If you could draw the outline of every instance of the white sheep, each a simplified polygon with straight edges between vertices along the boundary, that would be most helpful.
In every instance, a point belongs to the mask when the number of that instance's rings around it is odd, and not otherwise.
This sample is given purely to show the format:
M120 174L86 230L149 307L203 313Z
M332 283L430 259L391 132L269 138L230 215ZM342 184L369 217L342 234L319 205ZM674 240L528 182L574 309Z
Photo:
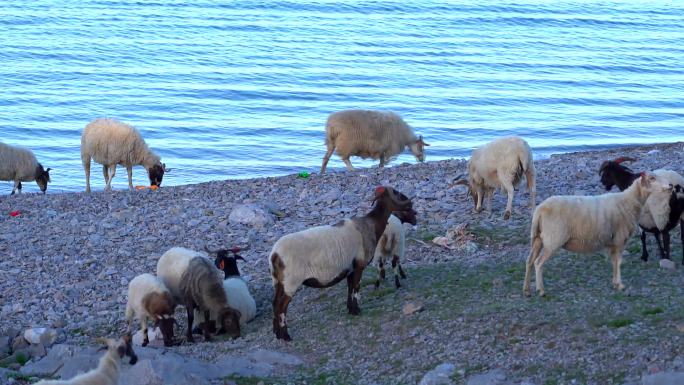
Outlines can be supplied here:
M407 145L418 161L423 162L425 158L423 146L430 146L423 141L422 136L416 137L412 129L398 114L391 112L367 110L345 110L329 114L326 125L326 137L325 141L327 148L321 168L321 174L325 173L327 164L333 152L337 149L337 154L341 157L350 172L354 169L348 157L355 156L366 158L379 159L381 168L394 157L401 153Z
M208 317L208 311L213 311L219 314L218 320L221 327L221 333L229 332L232 337L239 337L239 324L240 314L228 306L219 271L208 258L206 254L175 246L163 254L157 264L157 275L170 291L177 303L185 306L188 316L188 327L187 336L189 341L193 341L192 332L192 326L194 319L193 309L198 308ZM209 323L205 323L205 339L209 339Z
M519 137L510 136L496 139L489 143L473 150L471 158L468 163L468 179L458 179L456 184L467 185L475 206L475 212L480 212L482 208L482 201L485 196L487 197L488 210L491 211L491 200L496 189L501 188L506 190L508 197L504 219L509 219L511 215L514 190L519 184L524 173L527 183L527 189L530 196L530 208L534 208L536 199L535 170L531 150L526 141Z
M106 184L105 190L111 190L111 183L116 171L116 166L120 164L127 168L129 189L133 191L132 172L134 165L143 165L147 171L151 186L160 186L166 169L165 164L161 163L160 157L150 150L138 130L131 126L115 119L105 118L100 118L92 121L84 129L81 139L81 157L86 177L86 192L90 192L90 174L91 158L96 162L103 165L103 172Z
M379 241L374 254L374 258L378 260L378 277L374 287L379 288L380 280L385 278L385 273L384 264L387 258L391 257L395 281L395 285L397 288L401 287L399 276L404 279L406 276L401 265L401 260L403 260L405 253L405 231L402 223L409 223L413 225L417 224L416 213L413 209L408 211L394 213L390 216L385 230Z
M34 385L118 385L121 368L121 364L122 358L126 355L130 357L129 364L134 365L138 359L132 348L132 343L130 335L127 335L118 340L106 338L99 338L95 340L107 346L107 351L100 359L97 367L85 373L76 376L68 380L42 380Z
M655 192L671 191L672 187L660 177L650 173L643 173L628 189L619 193L609 193L596 196L552 196L540 204L534 212L531 228L531 251L527 261L523 291L524 295L529 296L532 264L534 264L536 275L536 287L540 296L544 295L542 272L543 264L560 248L575 252L590 253L605 250L609 252L613 267L612 285L619 290L625 289L621 279L620 267L622 255L626 243L636 227L644 205L650 195Z
M291 340L287 330L286 317L288 305L298 288L302 285L318 288L330 287L346 277L348 286L347 307L350 314L360 315L359 300L360 281L364 269L372 259L379 239L383 234L390 214L394 211L406 211L412 208L411 199L389 187L377 187L375 194L376 204L366 216L345 219L334 225L316 227L283 236L274 245L269 255L269 266L275 291L273 303L273 329L278 339Z
M149 273L145 273L137 276L129 283L128 298L126 309L126 318L129 328L130 333L133 320L136 316L140 322L144 337L142 346L146 346L149 342L148 331L148 321L153 320L156 326L159 326L163 336L165 346L173 346L173 329L175 322L174 315L176 303L171 293L161 280L157 277Z
M43 166L37 162L36 158L32 151L26 148L11 146L0 142L0 180L5 181L14 181L14 186L11 194L21 193L22 186L21 182L29 182L35 180L42 192L46 192L48 182L50 182L49 172L51 169L44 170Z

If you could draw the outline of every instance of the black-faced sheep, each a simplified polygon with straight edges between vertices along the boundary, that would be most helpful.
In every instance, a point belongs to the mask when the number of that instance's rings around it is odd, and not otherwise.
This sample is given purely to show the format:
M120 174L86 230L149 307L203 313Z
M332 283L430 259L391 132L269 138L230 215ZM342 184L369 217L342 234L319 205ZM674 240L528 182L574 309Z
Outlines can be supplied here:
M531 149L524 139L514 136L497 138L489 143L473 150L471 158L468 163L468 179L459 179L455 183L468 186L468 192L472 197L475 207L474 211L479 213L482 209L482 200L486 197L489 212L491 209L491 201L495 190L501 188L506 190L508 199L503 219L509 219L511 215L514 190L519 184L524 174L527 182L527 189L530 196L530 208L534 209L536 199L535 170Z
M122 359L125 355L130 357L129 364L134 365L138 359L132 347L131 335L127 335L118 340L106 338L99 338L95 341L106 345L107 352L99 359L98 366L94 369L68 380L42 380L34 385L118 385Z
M0 180L5 181L14 181L14 186L11 194L21 193L22 186L21 182L27 182L35 180L41 191L45 194L50 177L49 175L50 167L46 171L41 164L37 162L36 158L32 151L26 148L11 146L0 142Z
M393 213L389 218L387 226L377 245L375 252L375 257L378 261L378 279L376 280L375 287L379 287L381 279L385 280L385 273L384 264L387 258L392 257L391 261L394 274L396 289L401 287L399 276L404 280L406 276L401 264L405 254L405 231L402 223L409 223L416 226L417 221L415 209L406 211Z
M639 222L642 231L641 235L642 251L641 260L648 261L648 250L646 244L646 233L652 233L656 239L659 250L660 258L670 259L670 231L680 224L680 228L684 230L684 178L673 170L653 170L654 174L664 177L674 186L673 191L669 194L652 194L647 201ZM621 157L611 161L603 161L599 171L601 182L608 191L615 185L622 191L633 181L640 176L621 163L628 161L636 161L636 159L627 157ZM684 244L684 231L681 235L682 246ZM683 250L682 262L684 265L684 248ZM661 234L663 239L661 244Z
M542 272L543 265L550 259L554 252L560 248L575 252L588 253L605 250L609 252L613 267L612 285L615 289L622 290L624 286L621 280L620 265L625 244L635 228L645 202L652 193L671 190L671 186L662 178L650 173L645 173L624 191L619 193L609 193L596 196L552 196L540 204L534 212L531 228L531 251L527 260L523 290L524 295L530 296L530 276L533 263L536 274L536 287L539 295L544 296Z
M333 152L337 149L337 154L341 157L349 171L354 170L350 160L350 156L358 156L364 158L380 159L380 168L403 151L407 145L418 161L423 162L425 158L424 147L430 145L423 141L422 136L416 136L411 128L398 114L391 112L367 110L346 110L329 114L326 125L326 142L327 149L321 168L321 174L325 173L327 164Z
M288 333L286 319L287 308L294 294L301 285L317 288L324 288L332 286L346 278L348 287L347 308L350 314L360 315L359 300L360 282L364 268L371 262L378 242L385 230L390 214L395 211L405 211L413 209L411 199L390 187L377 187L375 193L375 204L369 213L362 217L354 217L342 220L334 225L320 226L283 236L274 245L269 255L269 265L275 291L273 303L273 329L278 339L291 340Z
M90 177L91 159L103 165L103 173L106 184L105 190L111 190L111 183L116 171L118 163L126 168L128 175L129 189L133 191L132 172L134 165L143 165L147 171L151 186L160 186L164 175L167 170L165 164L161 163L160 157L150 150L138 130L131 126L115 119L105 118L100 118L92 121L84 129L81 139L81 157L86 177L86 192L90 192Z
M172 346L174 336L173 329L175 322L174 315L176 304L175 300L170 292L159 278L151 274L146 273L137 276L129 283L128 296L128 300L126 308L126 317L130 332L134 317L137 317L140 322L144 337L142 346L146 346L149 342L148 333L148 321L152 319L162 332L165 346Z

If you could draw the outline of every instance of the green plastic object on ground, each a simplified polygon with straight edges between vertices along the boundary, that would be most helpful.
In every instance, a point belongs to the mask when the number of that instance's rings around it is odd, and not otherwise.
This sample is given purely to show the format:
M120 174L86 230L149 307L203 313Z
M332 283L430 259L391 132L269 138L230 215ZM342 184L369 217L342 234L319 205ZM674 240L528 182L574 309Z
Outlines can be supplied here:
M303 178L307 178L311 175L307 172L305 171L301 171L303 172L298 173L298 177Z

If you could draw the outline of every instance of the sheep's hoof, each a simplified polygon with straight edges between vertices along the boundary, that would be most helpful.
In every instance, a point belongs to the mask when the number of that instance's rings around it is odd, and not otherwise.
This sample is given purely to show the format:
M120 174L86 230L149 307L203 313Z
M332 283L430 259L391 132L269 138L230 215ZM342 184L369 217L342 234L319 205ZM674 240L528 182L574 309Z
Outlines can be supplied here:
M397 276L395 276L395 285L398 290L401 286L399 279L399 277Z
M378 289L380 284L380 280L378 279L376 280L374 285L375 289Z
M192 335L188 335L187 337L186 335L186 341L189 343L193 343L195 342L193 337Z
M285 341L290 341L292 340L287 331L288 330L279 329L275 331L276 337L277 339L281 339Z
M546 294L544 290L540 290L539 292L539 296L541 297L545 297L546 295Z
M527 297L531 297L531 290L529 289L523 289L523 296Z
M399 272L400 276L402 279L406 279L407 276L406 275L403 270L404 269L400 269Z
M475 208L471 211L476 214L481 212L482 210L482 208Z
M144 339L142 345L144 347L145 347L149 344L149 340L148 339Z
M348 310L351 315L355 315L357 316L361 314L361 311L358 305L354 305L350 307L349 306Z
M615 289L619 291L623 291L625 289L625 285L621 283L618 283L613 285Z
M505 211L503 218L505 220L506 220L510 219L511 215L511 212L509 211Z
M195 334L202 334L203 332L203 331L200 326L203 324L199 324L201 325L196 326L192 329L192 333Z

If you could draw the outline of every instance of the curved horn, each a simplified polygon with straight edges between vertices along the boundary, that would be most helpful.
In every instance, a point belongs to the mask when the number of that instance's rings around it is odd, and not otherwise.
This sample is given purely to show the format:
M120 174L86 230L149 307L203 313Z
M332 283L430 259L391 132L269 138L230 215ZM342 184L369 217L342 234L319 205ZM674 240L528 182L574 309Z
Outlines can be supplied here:
M617 158L613 161L617 164L619 164L626 161L637 161L637 159L630 157L620 157L618 158Z
M387 190L391 199L395 202L398 203L403 203L412 201L407 196L405 200L400 200L396 191L392 188L387 188Z

